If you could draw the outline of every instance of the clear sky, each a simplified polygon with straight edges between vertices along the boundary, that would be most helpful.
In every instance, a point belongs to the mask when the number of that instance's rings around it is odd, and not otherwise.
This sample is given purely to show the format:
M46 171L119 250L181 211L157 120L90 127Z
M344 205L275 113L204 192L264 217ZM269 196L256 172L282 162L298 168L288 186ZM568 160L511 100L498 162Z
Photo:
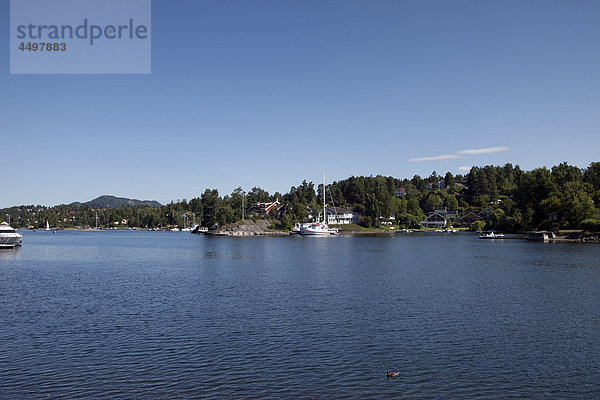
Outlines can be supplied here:
M206 0L152 1L152 75L9 75L9 0L0 1L0 61L0 133L2 149L3 182L0 192L0 207L22 204L52 205L87 200L106 194L165 202L198 196L208 187L227 195L238 185L247 190L254 186L284 193L305 179L319 182L323 168L329 182L355 175L429 176L432 171L460 173L466 166L512 163L527 169L567 162L583 168L600 159L600 1L579 1L503 1Z

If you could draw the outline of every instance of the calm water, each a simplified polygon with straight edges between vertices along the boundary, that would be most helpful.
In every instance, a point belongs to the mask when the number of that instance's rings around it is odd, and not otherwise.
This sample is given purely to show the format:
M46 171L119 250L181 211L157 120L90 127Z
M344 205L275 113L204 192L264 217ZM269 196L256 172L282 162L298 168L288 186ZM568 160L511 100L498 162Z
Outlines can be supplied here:
M114 398L119 399L286 398L600 398L600 245L526 243L519 241L482 241L469 234L320 238L242 238L200 237L186 233L135 232L26 232L22 249L0 251L0 399ZM400 377L386 379L385 371L400 371Z

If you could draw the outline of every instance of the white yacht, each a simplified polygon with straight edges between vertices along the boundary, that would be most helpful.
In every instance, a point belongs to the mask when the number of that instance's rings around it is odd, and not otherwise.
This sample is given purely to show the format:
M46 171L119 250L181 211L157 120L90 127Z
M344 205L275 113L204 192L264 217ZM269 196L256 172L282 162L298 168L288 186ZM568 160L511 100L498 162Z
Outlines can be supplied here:
M502 239L504 238L504 234L502 233L497 233L494 231L485 231L478 237L481 239Z
M325 183L325 175L323 170L323 222L317 222L306 224L300 224L300 234L303 235L319 236L336 235L339 233L339 230L335 228L329 228L327 222L325 195L326 190Z
M301 226L300 231L301 235L334 235L339 232L335 229L329 228L327 224L319 222L307 224L305 226Z
M0 225L0 247L5 248L12 248L16 246L20 246L22 243L22 235L15 230L6 222L2 222Z

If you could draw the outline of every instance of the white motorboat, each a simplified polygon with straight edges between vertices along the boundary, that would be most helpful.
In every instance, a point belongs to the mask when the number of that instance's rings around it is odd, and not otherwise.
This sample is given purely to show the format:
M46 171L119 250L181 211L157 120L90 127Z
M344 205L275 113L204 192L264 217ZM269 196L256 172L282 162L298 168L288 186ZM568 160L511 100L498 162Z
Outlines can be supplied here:
M22 235L15 230L6 222L2 222L0 225L0 247L5 248L13 248L22 244Z
M326 206L325 197L326 188L325 183L325 175L323 170L323 222L317 222L305 224L299 224L300 233L301 235L316 236L324 236L335 235L339 234L339 229L335 228L329 228L327 222Z
M459 231L456 229L450 228L446 228L444 229L439 229L434 231L437 233L455 233Z
M481 239L502 239L504 238L504 234L502 233L497 233L493 231L485 231L478 237Z
M295 223L293 228L291 232L289 233L292 235L300 235L301 233L301 229L304 228L309 228L307 227L311 224L309 223L297 223L299 222Z

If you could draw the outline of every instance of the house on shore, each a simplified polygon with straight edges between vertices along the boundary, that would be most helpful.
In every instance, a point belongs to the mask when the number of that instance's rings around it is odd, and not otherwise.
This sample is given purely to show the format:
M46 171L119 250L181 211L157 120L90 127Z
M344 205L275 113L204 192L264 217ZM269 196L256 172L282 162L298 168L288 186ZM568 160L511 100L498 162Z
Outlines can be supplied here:
M473 212L469 212L469 213L458 219L457 221L460 226L467 226L467 227L474 222L483 220L479 215Z
M456 219L458 215L458 211L454 210L449 210L445 207L435 207L429 214L427 218L419 223L424 227L441 228L445 227L449 221Z
M279 216L284 212L286 208L284 204L282 204L277 200L271 202L260 202L255 204L250 208L249 213L253 213L259 215L272 215Z
M327 224L338 224L342 225L347 224L358 224L361 213L352 210L347 208L335 208L326 207L327 219Z
M426 219L420 222L421 227L439 228L445 228L448 220L445 216L437 213L432 213L434 214L429 215Z

